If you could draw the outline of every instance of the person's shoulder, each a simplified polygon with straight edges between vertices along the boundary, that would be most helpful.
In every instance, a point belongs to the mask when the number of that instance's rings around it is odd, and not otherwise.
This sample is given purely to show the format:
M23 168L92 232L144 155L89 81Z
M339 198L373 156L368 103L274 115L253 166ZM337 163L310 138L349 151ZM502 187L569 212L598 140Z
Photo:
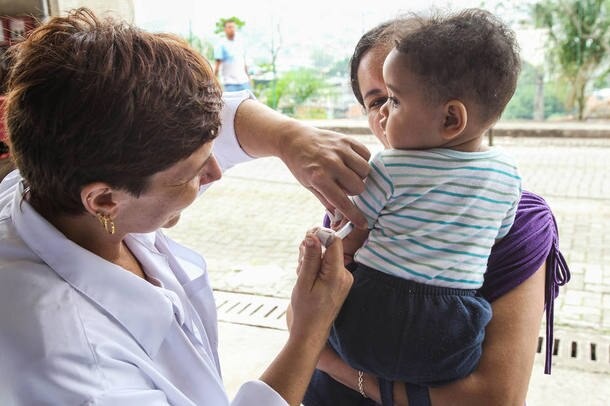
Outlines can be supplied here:
M498 164L513 168L516 170L517 166L517 162L515 158L502 148L497 147L489 148L489 156L492 160Z
M551 208L543 197L530 191L522 190L517 213L522 218L543 220L550 221L554 221L554 216Z
M428 150L403 149L392 148L388 148L380 151L375 155L383 159L403 159L416 158L431 155Z
M5 255L4 248L0 268L0 307L5 310L0 313L0 353L6 354L3 358L3 369L13 372L20 379L28 375L29 381L43 383L51 374L56 373L71 364L91 366L96 363L83 324L79 308L83 303L82 296L45 264L34 260L18 247L15 241L3 240L3 243L11 243L7 250L14 250L13 256Z
M401 149L389 148L381 151L377 154L376 159L392 164L394 166L398 167L402 164L425 165L431 165L453 159L445 152L451 150L435 149Z
M81 319L83 307L95 306L88 299L65 280L46 263L21 238L10 218L9 221L0 222L0 309L17 309L16 313L0 312L0 331L12 331L16 346L22 344L30 349L32 354L47 347L57 345L58 347L68 345L72 348L78 347L82 350L88 347Z
M25 335L23 343L36 344L34 336L42 340L54 335L65 335L65 339L72 343L79 335L66 326L77 326L76 330L82 330L78 307L82 305L82 295L78 292L24 245L17 237L11 235L8 239L5 235L1 240L3 246L0 252L0 303L3 309L12 308L19 309L18 313L7 316L3 311L0 315L0 323L3 331L6 324L13 324L18 327L13 332L32 333L29 340Z
M99 373L98 362L93 352L96 345L88 341L79 313L66 297L72 295L56 282L47 279L29 282L42 283L50 282L45 289L33 284L29 286L12 287L16 292L8 303L5 297L0 302L4 310L0 316L0 351L3 355L0 376L8 391L5 395L13 398L17 404L42 404L52 398L55 404L88 404L92 397L104 391L105 381ZM7 282L0 279L0 284ZM14 309L10 313L7 309Z
M213 41L214 50L216 53L220 52L224 49L226 48L227 43L227 39L223 37L216 37Z
M518 245L525 244L529 246L535 246L539 247L548 245L558 237L558 229L554 215L550 207L542 197L530 191L523 190L519 200L513 224L507 236L500 241L500 245Z
M373 154L370 158L369 163L374 167L378 166L385 167L389 162L396 161L397 157L393 151L398 151L391 149L383 149Z

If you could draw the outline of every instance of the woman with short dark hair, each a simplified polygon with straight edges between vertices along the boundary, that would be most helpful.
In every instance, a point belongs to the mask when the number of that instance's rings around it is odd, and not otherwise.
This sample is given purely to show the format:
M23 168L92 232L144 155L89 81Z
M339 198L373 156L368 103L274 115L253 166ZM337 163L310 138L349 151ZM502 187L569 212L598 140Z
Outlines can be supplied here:
M307 127L261 106L246 92L223 95L209 63L174 35L152 34L112 20L101 20L83 8L63 18L54 18L31 33L14 51L7 103L7 122L17 167L0 186L0 403L14 405L52 404L71 405L228 405L229 401L221 379L215 305L203 258L166 237L158 228L173 226L206 185L220 178L223 170L256 156L277 155L325 204L350 209L347 193L357 193L367 172L368 151L360 144L340 135ZM293 327L287 343L260 379L244 383L231 405L286 405L300 402L332 323L351 285L351 275L343 268L341 244L333 244L322 254L319 240L309 232L301 246L297 283L292 293Z

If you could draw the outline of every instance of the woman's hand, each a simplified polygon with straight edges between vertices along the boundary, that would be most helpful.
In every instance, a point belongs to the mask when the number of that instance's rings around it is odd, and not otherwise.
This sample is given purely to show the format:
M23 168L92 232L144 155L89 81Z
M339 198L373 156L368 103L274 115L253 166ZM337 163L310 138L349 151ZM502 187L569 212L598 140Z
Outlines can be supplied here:
M315 128L283 115L254 100L246 100L240 104L235 117L235 130L241 147L253 157L275 156L281 159L300 183L311 191L329 211L339 210L359 228L365 229L367 225L365 218L347 196L360 194L364 189L363 179L368 175L370 168L368 161L370 153L364 145L353 138L331 131Z
M360 228L366 228L367 224L365 218L349 199L347 195L357 195L364 190L363 179L368 175L370 168L368 161L370 153L366 147L350 137L334 132L303 126L299 132L295 132L293 136L285 138L281 158L299 182L309 189L322 203L331 212L337 209L356 225Z
M301 402L322 350L326 343L331 325L349 292L353 280L351 275L342 265L342 247L337 238L323 253L320 242L310 230L300 247L299 265L297 270L298 278L292 293L291 303L288 313L290 332L288 341L278 356L260 378L274 389L291 405L297 405Z
M320 343L320 351L326 341L331 326L349 292L353 279L351 274L343 267L343 254L341 241L337 238L327 247L323 254L320 241L310 229L300 247L299 262L297 270L298 279L292 293L291 304L292 319L290 331L290 337L306 337Z

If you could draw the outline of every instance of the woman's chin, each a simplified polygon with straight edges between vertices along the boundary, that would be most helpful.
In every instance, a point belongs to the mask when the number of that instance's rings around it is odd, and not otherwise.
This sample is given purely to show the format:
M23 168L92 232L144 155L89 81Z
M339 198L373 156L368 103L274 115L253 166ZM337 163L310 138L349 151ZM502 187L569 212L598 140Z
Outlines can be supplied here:
M178 222L180 218L180 214L177 214L177 215L171 218L165 223L162 226L162 228L170 228L176 225Z

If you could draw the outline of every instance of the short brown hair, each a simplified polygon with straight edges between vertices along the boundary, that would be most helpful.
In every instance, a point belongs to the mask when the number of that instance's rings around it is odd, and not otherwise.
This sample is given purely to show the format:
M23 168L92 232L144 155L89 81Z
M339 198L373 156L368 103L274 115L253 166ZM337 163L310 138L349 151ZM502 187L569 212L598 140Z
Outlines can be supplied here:
M480 9L467 9L455 14L445 16L437 15L421 18L419 27L414 29L411 23L402 34L398 26L396 30L400 36L396 43L396 49L407 56L410 70L417 74L427 88L432 102L444 102L455 98L473 102L476 106L482 123L490 123L498 119L515 91L521 64L518 46L514 32L490 12Z
M55 213L80 214L84 209L80 197L81 187L92 182L101 181L138 196L146 190L150 177L190 155L204 144L215 138L221 123L222 91L208 62L181 39L173 35L149 33L128 24L108 19L100 20L88 9L80 8L63 17L53 18L35 30L12 50L12 67L8 82L7 125L16 163L30 190L30 201L37 209Z

